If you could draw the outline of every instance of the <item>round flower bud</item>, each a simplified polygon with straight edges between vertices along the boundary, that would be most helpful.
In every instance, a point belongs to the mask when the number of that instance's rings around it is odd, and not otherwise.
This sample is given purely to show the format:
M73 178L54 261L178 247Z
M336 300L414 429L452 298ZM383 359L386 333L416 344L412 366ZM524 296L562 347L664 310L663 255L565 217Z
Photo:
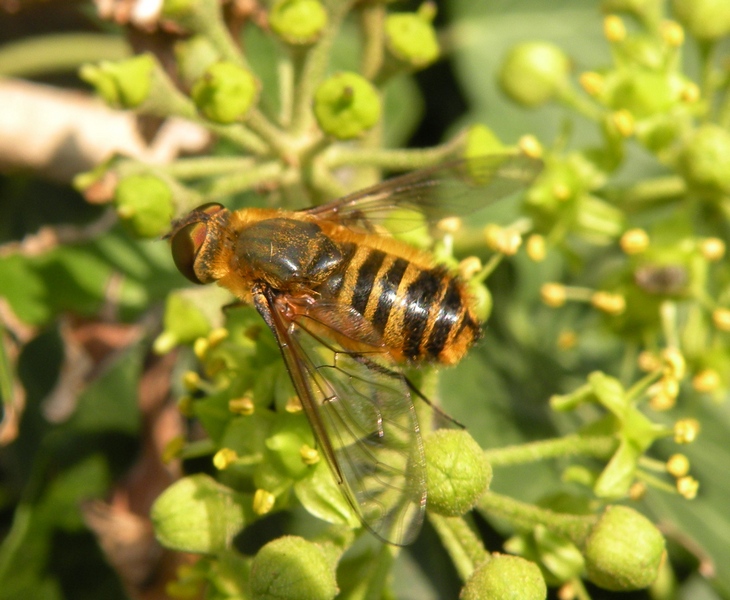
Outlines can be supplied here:
M242 120L255 101L258 93L258 84L253 75L247 70L235 64L226 62L217 62L207 68L204 74L193 86L191 92L192 97L198 109L205 117L214 122L226 124Z
M286 536L274 540L263 546L254 558L251 565L250 582L252 597L256 600L329 600L337 595L338 589L333 568L329 563L323 551L316 545L300 537Z
M665 551L665 541L658 529L645 517L633 509L623 506L609 506L605 510L589 534L583 548L589 580L600 587L614 591L623 591L641 589L650 585L656 580Z
M680 101L683 82L676 76L637 67L632 69L623 70L606 79L605 100L608 105L620 113L622 109L628 111L636 120L662 113L669 110Z
M308 45L317 41L328 22L328 15L320 0L280 0L274 4L269 14L269 23L272 30L285 42L292 45Z
M570 66L569 59L559 47L545 42L526 42L516 46L510 51L502 65L499 78L499 82L504 92L514 101L528 107L535 107L552 100L567 83Z
M497 153L503 150L504 146L491 129L481 124L477 124L470 126L467 132L464 153L465 158L477 157Z
M439 47L434 28L429 20L419 13L392 13L387 17L385 25L386 39L386 46L390 53L397 59L408 64L411 68L421 69L436 61L439 55Z
M445 516L459 516L470 510L476 503L483 492L487 489L492 477L491 466L486 462L482 449L465 430L438 430L427 437L424 441L424 446L427 468L427 478L429 487L428 508L438 514Z
M315 94L314 111L319 125L324 132L338 139L352 139L360 136L378 122L381 116L381 101L377 91L370 82L356 73L348 72L341 72L324 81L318 88Z
M470 295L473 301L474 312L477 318L482 322L486 322L491 314L493 306L493 299L490 291L485 284L477 281L467 281L467 287Z
M672 4L674 13L677 18L691 34L702 40L718 39L730 33L730 4L725 0L674 0Z
M512 600L516 598L523 600L544 600L547 595L547 587L539 567L535 564L521 557L509 555L495 554L479 566L468 579L460 594L460 600Z
M168 231L173 214L172 192L166 183L156 176L147 174L126 176L118 184L115 191L115 202L117 214L124 225L136 235L140 237L149 238L159 237Z
M721 307L715 309L712 313L712 320L715 327L719 330L727 332L730 332L730 309Z
M702 190L724 194L730 194L730 132L719 126L712 124L707 124L699 128L685 146L680 156L680 168L690 184Z
M150 54L143 54L133 58L112 62L102 62L97 65L84 65L80 71L81 78L94 86L106 103L112 106L128 109L136 108L146 100L149 95L152 84L152 78L155 67L155 60Z
M165 547L183 552L210 553L227 548L233 538L243 527L245 523L244 514L245 498L226 487L219 484L207 475L200 474L182 478L165 490L156 500L151 510L151 517L158 541Z

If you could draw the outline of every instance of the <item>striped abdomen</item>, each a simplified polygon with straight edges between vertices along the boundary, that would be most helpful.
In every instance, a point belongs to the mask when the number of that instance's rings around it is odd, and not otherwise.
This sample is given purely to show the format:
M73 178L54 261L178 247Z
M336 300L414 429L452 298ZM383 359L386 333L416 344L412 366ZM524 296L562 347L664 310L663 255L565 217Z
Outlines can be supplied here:
M338 303L350 306L364 316L383 337L384 343L395 357L413 361L431 360L449 364L457 363L480 333L480 325L471 308L464 284L442 267L422 267L405 258L363 245L349 243L341 245L344 257L341 269L327 284L327 294L337 299Z

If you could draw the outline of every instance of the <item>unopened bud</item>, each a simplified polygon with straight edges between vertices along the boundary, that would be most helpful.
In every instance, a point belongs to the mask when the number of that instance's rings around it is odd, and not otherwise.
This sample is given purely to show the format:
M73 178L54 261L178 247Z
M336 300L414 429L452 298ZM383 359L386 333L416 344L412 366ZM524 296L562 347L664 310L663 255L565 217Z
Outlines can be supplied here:
M595 72L583 72L579 78L579 83L588 94L592 96L597 96L603 90L604 84L604 80L603 76Z
M616 15L607 15L604 19L603 28L606 39L610 42L618 42L623 41L626 37L626 28L622 19Z
M676 483L677 490L681 496L689 500L694 499L697 495L699 487L699 482L691 476L687 475L678 479Z
M716 328L722 331L730 332L730 309L724 308L718 308L713 311L712 315L712 319L714 324Z
M693 442L699 433L700 429L699 421L695 419L683 419L676 422L674 426L674 439L677 444L685 444Z
M228 448L222 448L217 451L213 457L213 464L217 470L225 470L239 458L235 450Z
M542 146L536 137L532 135L524 135L518 141L518 147L522 153L531 158L542 158L543 150Z
M637 228L625 232L620 239L620 247L626 254L633 255L644 252L649 247L649 237L645 230Z
M725 254L726 246L723 240L713 237L709 238L706 238L700 242L700 251L704 258L709 261L717 261L723 258Z
M276 498L272 493L262 489L257 489L253 498L253 509L254 513L260 516L266 515L273 509Z
M688 474L690 467L689 459L684 454L676 453L667 460L666 465L667 472L674 477L679 478Z
M462 278L466 280L470 279L480 272L482 268L481 260L475 256L470 256L462 260L459 264L458 271Z
M662 365L661 361L657 355L651 351L645 350L639 354L637 362L640 369L645 372L650 372L658 370Z
M547 305L551 307L556 308L564 305L567 298L566 289L564 285L555 283L546 283L541 286L540 293L542 301Z
M611 119L618 132L622 137L627 138L634 134L635 128L635 120L631 112L625 109L621 109L612 114Z
M721 382L720 375L715 369L708 368L702 370L693 377L692 382L693 388L697 391L706 393L715 391L720 386Z
M320 455L318 451L305 443L300 449L300 453L303 463L309 466L313 465L318 463L320 459Z
M622 295L603 291L598 291L593 294L591 298L591 304L599 310L613 316L622 314L625 310L626 306L624 297Z
M546 256L546 245L544 236L537 234L533 234L528 237L526 245L526 253L530 259L536 262L540 262L544 260Z
M686 373L686 362L681 352L677 348L669 347L663 350L662 355L667 376L677 380L683 379Z
M255 411L255 406L252 400L249 396L242 396L244 397L235 398L230 400L228 405L229 411L246 416L252 415Z
M675 21L665 20L660 24L659 33L667 44L672 47L680 47L684 42L684 30L680 24Z

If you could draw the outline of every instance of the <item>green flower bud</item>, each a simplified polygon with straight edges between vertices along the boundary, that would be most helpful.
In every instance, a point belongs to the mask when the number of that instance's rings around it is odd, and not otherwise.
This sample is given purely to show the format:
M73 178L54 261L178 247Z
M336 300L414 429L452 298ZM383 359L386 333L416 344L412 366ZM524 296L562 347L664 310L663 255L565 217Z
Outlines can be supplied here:
M267 543L255 556L251 565L250 584L253 600L328 600L334 598L338 592L334 569L320 547L302 538L293 536L286 536Z
M208 553L222 550L229 546L233 538L245 525L244 507L247 503L244 497L219 484L207 475L200 474L183 478L165 490L156 500L151 510L151 517L158 541L167 548L185 552Z
M392 13L387 17L385 25L386 39L386 46L389 52L398 60L415 69L422 69L436 61L439 55L439 46L433 26L427 17L418 13Z
M212 65L220 61L221 57L219 52L207 37L203 35L193 35L186 39L176 43L174 48L178 75L183 82L185 82L188 88L192 87L198 80L204 76L206 70Z
M320 0L278 0L274 5L269 14L269 23L272 30L285 42L294 45L308 45L317 41L328 22L328 15Z
M137 107L145 101L149 95L152 84L152 77L156 64L154 58L148 54L143 54L133 58L112 62L105 61L95 65L83 65L80 70L80 77L95 87L98 94L111 106L129 109Z
M520 557L508 555L495 554L479 566L468 579L460 594L460 600L544 600L547 595L547 589L545 581L537 565Z
M331 77L322 83L318 88L315 94L314 111L319 125L324 132L338 139L350 139L358 137L377 123L381 116L381 101L378 93L371 83L359 75L351 72L342 72Z
M707 124L700 127L686 144L680 156L680 167L685 177L692 186L704 192L724 194L730 194L730 132L719 126L712 124Z
M466 284L473 301L474 314L483 322L487 321L491 313L493 306L493 299L490 291L487 286L480 282L471 281Z
M167 295L164 319L164 331L155 341L153 347L156 353L161 354L168 352L177 345L191 343L200 337L206 336L212 328L209 320L196 304L185 294L178 292Z
M214 122L226 124L242 120L255 101L258 93L258 84L253 75L247 70L237 65L226 62L219 62L210 66L192 88L191 95L198 109L209 119Z
M606 77L602 97L607 106L617 110L626 109L637 119L645 118L653 115L667 112L671 107L680 102L685 83L678 75L638 68L616 71Z
M166 183L154 175L145 174L126 177L119 182L115 191L115 202L117 214L124 225L137 236L148 238L159 237L169 230L173 212L172 191Z
M428 508L438 514L445 516L459 516L471 510L490 483L492 475L491 466L486 462L482 449L465 430L439 430L429 435L424 441L424 446L427 468L427 478L429 489Z
M560 91L564 87L568 85L568 76L570 68L570 61L561 49L555 45L543 42L525 42L514 47L508 54L502 65L499 77L499 82L503 90L512 100L526 107L536 107L553 99Z
M632 509L624 506L608 506L591 530L584 546L584 552L588 577L590 581L602 588L614 591L625 591L645 588L656 580L665 551L665 541L658 529L644 516Z
M675 16L690 33L701 40L711 40L720 38L730 33L730 4L725 0L673 0L672 5Z
M464 153L465 158L479 157L480 156L499 153L504 150L504 145L492 130L481 124L476 124L468 128L466 136L466 141Z

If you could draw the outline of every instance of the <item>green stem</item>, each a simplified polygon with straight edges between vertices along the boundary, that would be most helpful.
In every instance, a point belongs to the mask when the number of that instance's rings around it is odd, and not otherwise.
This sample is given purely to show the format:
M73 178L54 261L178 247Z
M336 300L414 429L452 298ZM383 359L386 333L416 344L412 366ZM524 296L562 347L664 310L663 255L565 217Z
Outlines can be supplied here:
M714 103L714 96L717 89L717 79L714 67L714 62L713 58L718 44L713 40L698 41L702 73L701 76L701 97L705 98L711 108ZM712 119L712 111L708 110L705 115L705 121Z
M583 583L578 577L570 581L570 583L572 586L575 593L575 600L591 600L591 597Z
M639 397L654 383L662 376L662 370L657 370L647 374L628 389L626 393L627 401L634 403L638 401Z
M219 125L205 121L199 120L200 124L204 126L209 130L219 136L232 142L251 153L259 156L263 156L271 154L271 149L260 137L242 125L238 124L228 125Z
M718 124L726 129L730 129L730 88L726 86L724 92L724 96L719 106L718 111Z
M425 149L387 149L376 147L361 148L339 145L330 147L326 152L323 160L328 168L333 169L343 166L359 166L376 167L391 170L403 171L417 169L438 164L458 152L463 146L464 136L458 136L443 145Z
M180 158L171 163L160 168L161 170L178 179L183 180L188 180L221 175L244 171L248 170L254 167L255 163L253 158L249 157L231 156L202 156L204 157L184 158Z
M518 528L531 529L538 525L543 525L550 531L566 537L578 546L582 545L596 521L597 517L593 515L588 516L559 513L517 500L488 490L478 502L477 509L486 515L502 518Z
M600 107L596 105L581 94L570 85L566 85L559 91L559 100L567 106L573 109L580 114L595 122L600 122L605 111Z
M277 67L279 86L279 100L280 104L279 121L280 126L287 129L291 124L294 100L294 83L296 76L295 60L289 55L285 55L279 61Z
M637 469L636 474L637 480L645 482L649 486L657 490L660 490L668 494L677 495L677 488L656 476L641 469Z
M311 121L314 92L324 77L329 61L332 46L342 21L351 7L353 0L333 0L327 3L328 9L329 22L317 44L305 55L301 69L301 73L297 80L294 97L295 101L292 120L291 133L296 136L301 135L309 129Z
M383 63L385 30L384 26L386 13L385 5L379 2L362 4L359 13L363 44L361 63L360 71L366 79L373 80L380 70Z
M276 126L262 113L258 109L254 109L250 112L246 122L247 126L265 141L276 153L280 157L284 158L292 155L293 148L289 136L283 131Z
M40 36L3 45L0 49L0 76L9 77L28 77L48 73L67 71L74 71L85 62L105 60L115 61L130 57L131 51L125 40L119 36L77 33Z
M428 512L429 519L450 556L453 563L462 581L466 581L478 565L488 559L489 555L480 539L462 517L446 517Z
M486 264L482 267L481 271L474 276L473 280L479 283L483 283L494 271L501 263L504 258L504 255L500 253L496 253L491 256Z
M354 600L381 600L383 596L393 563L398 549L388 544L382 544L380 552L369 564L367 575L362 578L359 586L352 590L348 597Z
M504 466L528 463L554 458L579 455L602 459L609 458L615 450L618 443L613 436L582 436L576 434L558 438L487 450L483 453L492 466Z
M637 208L642 209L647 207L645 205L669 201L681 197L687 193L687 186L685 181L682 177L675 175L645 180L627 188L607 191L607 199L614 201L620 206L627 209Z
M211 182L208 186L203 189L203 194L207 200L211 200L253 189L256 186L266 182L281 180L285 172L284 167L280 161L270 161L249 169L238 172L231 175L220 177Z
M211 42L223 59L251 70L246 59L237 43L233 38L223 19L222 10L217 2L211 2L210 5L204 8L195 20L195 26L190 28L195 30Z

